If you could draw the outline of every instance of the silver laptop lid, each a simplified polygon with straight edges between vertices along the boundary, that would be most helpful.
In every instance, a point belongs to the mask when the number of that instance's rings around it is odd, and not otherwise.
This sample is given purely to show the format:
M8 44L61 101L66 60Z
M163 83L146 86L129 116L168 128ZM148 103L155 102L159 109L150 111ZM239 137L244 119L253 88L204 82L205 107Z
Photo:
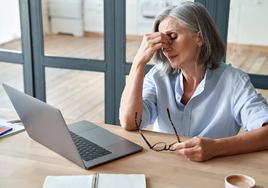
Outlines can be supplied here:
M77 164L83 168L85 167L83 162L77 150L64 120L60 111L54 107L23 93L20 91L5 84L3 86L11 101L16 111L24 125L26 130L28 134L31 138L70 160Z

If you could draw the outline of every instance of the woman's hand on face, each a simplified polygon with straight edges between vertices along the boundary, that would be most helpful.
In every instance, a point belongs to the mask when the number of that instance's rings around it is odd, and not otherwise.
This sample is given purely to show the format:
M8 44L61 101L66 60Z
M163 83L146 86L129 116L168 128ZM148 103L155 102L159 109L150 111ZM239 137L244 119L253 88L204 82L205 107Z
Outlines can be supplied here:
M193 138L192 138L183 142L174 144L172 147L172 149L174 149L180 154L184 156L188 159L192 161L205 161L210 159L216 156L215 152L216 148L216 144L215 140L207 138L195 137Z
M143 39L139 49L134 59L134 62L143 63L144 65L148 63L149 62L156 51L162 48L169 48L172 42L172 41L168 35L163 33L157 32L153 33L143 35Z

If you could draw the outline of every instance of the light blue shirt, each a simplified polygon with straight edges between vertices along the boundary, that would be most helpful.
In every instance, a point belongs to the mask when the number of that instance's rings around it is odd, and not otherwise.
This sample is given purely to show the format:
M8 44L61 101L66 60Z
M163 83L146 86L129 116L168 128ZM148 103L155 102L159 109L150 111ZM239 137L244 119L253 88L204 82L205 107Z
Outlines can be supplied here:
M197 136L215 138L227 137L237 134L241 127L246 131L250 131L254 129L259 128L268 121L268 106L266 101L261 95L257 93L255 89L251 83L247 74L224 63L221 63L219 68L213 70L207 69L204 78L200 83L191 98L186 105L181 103L181 98L183 94L183 76L181 72L165 74L161 71L163 64L155 65L146 75L144 79L143 92L143 104L144 108L142 118L142 127L145 127L149 124L154 124L153 129L155 131L169 133L174 133L168 117L166 109L169 108L171 118L176 128L179 135L190 136Z

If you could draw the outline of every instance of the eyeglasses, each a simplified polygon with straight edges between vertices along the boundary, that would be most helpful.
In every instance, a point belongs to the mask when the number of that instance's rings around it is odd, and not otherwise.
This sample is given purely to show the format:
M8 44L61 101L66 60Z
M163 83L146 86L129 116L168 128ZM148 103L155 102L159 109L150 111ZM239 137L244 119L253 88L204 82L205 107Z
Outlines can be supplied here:
M171 149L171 148L176 142L173 143L168 145L164 142L158 142L153 145L151 145L142 132L140 128L141 122L142 122L141 118L139 123L138 124L137 117L137 112L135 112L135 124L138 130L138 131L143 139L145 141L149 148L153 150L158 152L163 151L175 151L175 149ZM176 136L177 140L177 142L181 143L179 136L173 123L171 119L170 113L168 108L167 107L167 111L169 119L169 120L172 126Z

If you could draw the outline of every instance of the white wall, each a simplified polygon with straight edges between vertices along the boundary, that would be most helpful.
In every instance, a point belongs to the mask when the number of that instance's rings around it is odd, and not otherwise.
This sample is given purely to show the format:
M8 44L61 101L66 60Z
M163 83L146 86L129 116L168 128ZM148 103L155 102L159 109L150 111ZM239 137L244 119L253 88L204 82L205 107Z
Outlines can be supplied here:
M268 45L268 0L231 0L230 10L229 23L228 38L228 42L244 44L257 45Z
M104 14L103 9L103 0L84 0L83 10L84 16L84 27L85 31L100 32L104 32L104 25L103 18Z
M43 32L46 33L50 33L50 23L48 9L48 0L41 0L42 2L42 9L43 25Z
M245 44L260 45L268 45L268 0L231 0L229 21L228 38L228 42ZM140 5L144 3L151 2L152 6L155 4L160 3L167 2L171 4L176 4L177 0L165 0L167 1L159 0L126 0L126 33L132 35L142 35L152 31L153 24L153 20L147 19L142 18L141 14ZM84 9L84 15L86 15L85 22L85 31L103 32L103 13L102 2L104 1L98 0L85 0L87 5L90 5L90 9ZM150 11L150 7L147 7L149 11Z
M19 38L21 34L20 29L19 10L19 0L0 0L0 44Z
M166 4L175 4L179 1L186 1L184 0L126 0L126 33L130 35L142 35L145 33L152 32L154 19L146 18L142 17L142 11L149 13L152 15L156 15L165 8ZM103 0L84 0L84 9L83 7L84 15L84 25L85 31L103 32Z
M127 0L126 3L126 33L130 35L142 35L153 31L153 26L154 20L153 16L157 16L161 11L165 9L166 6L174 4L174 1L170 0ZM177 2L180 0L176 0Z

